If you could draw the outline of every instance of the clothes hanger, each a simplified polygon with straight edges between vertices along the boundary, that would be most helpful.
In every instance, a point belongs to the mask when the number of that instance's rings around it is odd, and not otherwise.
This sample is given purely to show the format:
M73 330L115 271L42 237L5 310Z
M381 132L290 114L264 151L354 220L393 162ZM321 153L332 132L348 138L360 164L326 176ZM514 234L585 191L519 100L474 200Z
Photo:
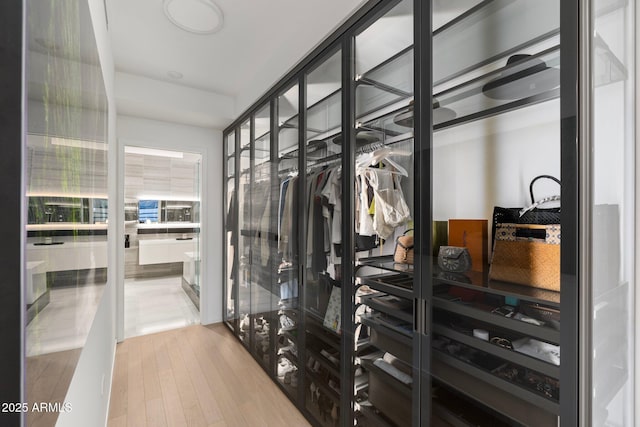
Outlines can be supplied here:
M396 173L408 177L409 175L406 169L395 161L390 158L390 156L408 156L412 155L409 151L393 149L388 147L383 147L370 153L366 153L358 157L356 161L356 171L362 171L360 170L371 168L371 166L381 162L390 166L391 166L397 170L389 172Z

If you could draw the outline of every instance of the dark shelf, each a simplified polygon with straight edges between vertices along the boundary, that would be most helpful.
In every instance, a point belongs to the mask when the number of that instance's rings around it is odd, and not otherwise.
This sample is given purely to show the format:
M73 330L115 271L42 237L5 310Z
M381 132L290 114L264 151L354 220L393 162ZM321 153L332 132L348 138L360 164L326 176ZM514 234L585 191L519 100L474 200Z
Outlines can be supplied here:
M405 338L411 341L413 332L412 330L408 330L404 327L412 323L410 322L402 321L402 320L384 316L378 313L371 314L365 314L360 317L362 323L368 326L378 327L382 327L389 330L391 333L396 334Z
M388 422L382 413L378 414L376 409L372 406L361 404L359 406L359 412L366 418L369 423L365 424L368 426L377 427L395 427L395 424L389 421Z
M313 348L308 346L305 351L307 356L312 356L315 360L319 362L321 366L331 373L333 375L340 378L340 367L331 362L330 360L323 356L320 352Z
M397 280L401 280L404 278L411 280L411 276L405 275L397 275L384 274L380 275L362 277L358 278L360 283L368 286L372 289L409 300L413 299L413 289L393 284L393 281Z
M313 380L316 385L321 388L324 393L336 403L340 405L340 393L328 386L325 380L320 377L315 373L307 368L306 367L305 372L306 376Z
M396 392L400 394L409 399L411 399L412 388L412 384L407 384L403 383L385 371L374 364L375 359L365 358L361 358L362 365L368 372L374 372L382 378L384 378L385 383Z
M390 353L405 362L411 365L413 357L412 350L413 338L407 335L405 331L401 332L397 329L380 322L376 316L365 316L361 318L362 323L370 328L370 335L369 344L379 349Z
M523 335L532 337L556 344L560 342L560 331L527 323L514 319L504 317L497 314L491 313L489 307L482 306L477 308L472 305L459 302L448 301L442 298L434 297L432 301L434 307L449 311L506 329L515 331Z
M500 378L488 372L434 349L432 356L432 375L444 383L498 411L527 425L535 425L536 421L540 422L545 418L540 409L550 414L559 415L559 404L523 387ZM554 424L542 423L537 425L544 426L555 425L556 418L552 417L547 419L554 419ZM446 369L445 366L455 369ZM537 418L534 422L531 417Z
M370 295L362 296L361 299L362 303L378 311L405 321L411 323L413 322L413 316L414 318L412 301L405 298L399 298L393 295L389 295L384 293L378 293Z
M340 336L331 331L323 326L314 319L312 322L307 321L305 326L308 333L312 334L314 338L318 338L319 339L334 349L340 350ZM311 317L307 317L307 320L313 319Z
M517 351L506 349L492 343L453 330L441 325L435 324L433 327L433 332L447 337L484 352L491 354L518 365L529 368L554 378L558 379L560 375L560 367L544 361L526 355Z
M356 261L356 266L361 267L365 266L377 268L385 270L399 273L403 273L411 275L413 274L413 265L396 263L393 260L393 255L384 256L361 258Z
M488 275L488 269L483 272L479 272L471 271L464 273L451 274L442 272L438 267L434 266L434 283L441 283L448 284L481 292L485 292L497 295L516 297L520 299L560 309L560 292L505 282L489 280Z

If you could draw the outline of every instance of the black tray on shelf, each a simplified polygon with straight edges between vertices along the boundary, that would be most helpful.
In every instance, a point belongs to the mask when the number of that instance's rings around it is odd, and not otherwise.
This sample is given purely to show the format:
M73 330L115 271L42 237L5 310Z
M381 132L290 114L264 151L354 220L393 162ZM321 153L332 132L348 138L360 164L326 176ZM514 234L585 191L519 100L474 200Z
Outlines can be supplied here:
M392 274L386 273L384 274L360 277L357 278L359 283L366 285L375 290L409 300L413 300L413 289L406 285L413 284L413 280L412 276L405 274Z
M509 368L507 363L489 370L483 367L477 366L434 348L432 353L433 359L437 359L464 372L468 375L488 383L516 397L554 414L559 414L559 405L558 400L544 396L543 392L539 392L534 388L529 388L524 384L515 382L499 376L501 371ZM527 371L527 368L520 368L521 371ZM434 376L439 373L434 369Z
M409 274L413 274L413 265L407 264L397 263L393 261L393 255L387 256L381 256L362 258L356 260L356 264L358 267L365 266L373 267L395 272Z
M442 271L438 266L434 264L434 283L448 284L469 289L490 293L503 296L514 297L524 300L559 308L560 302L560 292L553 291L527 286L493 280L489 280L488 273L488 268L483 272L470 271L463 273L451 273Z
M361 297L361 302L377 311L382 312L388 315L392 316L409 323L413 322L413 305L412 301L404 298L400 298L394 295L390 295L383 293L377 293L375 294L367 295Z
M432 360L432 376L442 383L462 394L480 402L484 405L522 424L532 427L547 427L558 423L559 406L555 406L550 410L533 405L529 400L523 398L519 395L495 385L492 380L487 380L469 374L464 363L451 358L445 362L443 359L448 356L436 351ZM493 377L492 373L486 375Z
M454 330L443 325L435 324L433 327L433 332L479 350L516 364L527 367L554 378L559 378L560 374L560 367L551 363L544 361L510 349L504 348L492 343Z
M434 297L432 300L433 307L459 314L466 317L473 318L486 323L505 329L514 331L522 335L540 339L547 342L556 343L560 343L560 332L554 329L542 326L538 326L515 319L502 316L491 312L495 307L488 306L484 304L476 303L465 303L453 301L449 301L442 298Z

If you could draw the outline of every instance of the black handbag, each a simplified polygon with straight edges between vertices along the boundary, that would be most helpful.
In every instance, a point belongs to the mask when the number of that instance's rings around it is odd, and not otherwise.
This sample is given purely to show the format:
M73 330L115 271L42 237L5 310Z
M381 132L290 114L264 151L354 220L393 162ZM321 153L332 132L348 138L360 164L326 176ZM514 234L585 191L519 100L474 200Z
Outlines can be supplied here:
M492 225L492 247L495 239L495 235L498 224L503 224L507 223L514 224L537 224L541 225L560 224L561 211L561 207L547 208L539 208L538 206L547 202L560 200L560 195L553 196L536 201L533 192L533 186L536 181L540 179L549 179L561 186L561 181L551 175L541 175L534 178L531 182L529 187L531 200L531 206L524 208L512 208L494 207Z

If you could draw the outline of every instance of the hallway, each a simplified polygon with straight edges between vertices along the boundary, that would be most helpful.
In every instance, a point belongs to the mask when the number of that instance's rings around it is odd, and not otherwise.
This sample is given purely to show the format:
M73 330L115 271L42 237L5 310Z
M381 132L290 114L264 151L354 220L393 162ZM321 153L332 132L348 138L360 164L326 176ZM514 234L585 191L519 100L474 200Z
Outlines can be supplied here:
M108 425L112 427L133 426L229 426L308 426L309 424L236 339L224 324L206 326L196 325L170 331L128 339L117 346Z

